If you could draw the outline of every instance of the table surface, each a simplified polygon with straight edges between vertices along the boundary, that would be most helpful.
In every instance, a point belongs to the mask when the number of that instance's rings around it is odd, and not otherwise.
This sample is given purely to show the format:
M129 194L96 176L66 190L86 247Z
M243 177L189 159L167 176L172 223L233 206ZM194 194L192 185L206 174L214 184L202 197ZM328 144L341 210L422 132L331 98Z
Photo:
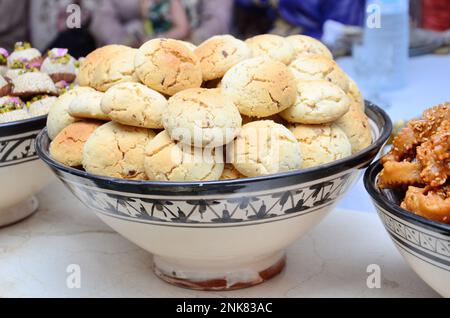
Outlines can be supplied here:
M0 230L0 297L213 297L434 297L438 296L407 266L384 230L360 181L336 210L309 234L288 249L288 266L282 274L265 284L240 291L211 293L186 290L171 286L157 279L152 272L152 259L150 254L130 243L105 225L70 194L59 181L55 180L38 195L41 205L38 213L23 222ZM450 99L449 81L450 77L450 56L425 56L412 59L410 63L411 79L408 87L396 92L387 92L385 96L393 105L388 111L393 120L417 116L425 108ZM375 264L381 267L381 289L371 289L367 287L367 266ZM71 289L67 287L68 267L73 264L81 267L81 289ZM345 58L338 61L349 74L353 75L351 58Z

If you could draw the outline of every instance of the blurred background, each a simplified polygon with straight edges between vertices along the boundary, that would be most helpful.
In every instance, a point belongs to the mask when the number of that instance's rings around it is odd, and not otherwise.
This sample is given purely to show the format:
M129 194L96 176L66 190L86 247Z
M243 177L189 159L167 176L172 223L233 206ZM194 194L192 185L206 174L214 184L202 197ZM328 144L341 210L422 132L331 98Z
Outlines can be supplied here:
M240 38L245 38L262 33L273 33L281 35L305 34L324 41L337 56L350 54L353 43L361 38L368 6L372 0L173 0L81 0L77 1L61 0L0 0L0 11L2 15L0 22L0 46L10 50L16 41L28 41L42 51L52 47L68 47L74 56L84 56L96 47L112 43L119 43L137 47L147 40L157 37L168 37L187 40L197 45L212 35L228 33ZM428 50L433 50L449 44L450 14L450 0L410 0L409 5L409 24L412 29L429 30L427 36L411 37L411 48L428 44ZM69 10L69 4L77 4L81 7L80 28L69 28L67 22L73 12Z

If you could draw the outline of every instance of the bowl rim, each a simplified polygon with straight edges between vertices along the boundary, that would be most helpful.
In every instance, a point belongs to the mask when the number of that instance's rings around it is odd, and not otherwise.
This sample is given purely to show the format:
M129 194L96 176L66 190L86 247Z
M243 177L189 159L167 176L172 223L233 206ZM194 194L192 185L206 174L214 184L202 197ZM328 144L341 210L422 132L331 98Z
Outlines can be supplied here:
M30 130L36 125L40 125L47 120L46 119L48 115L40 115L42 116L37 116L21 120L8 122L4 123L0 123L0 138L2 137L14 135L22 133ZM42 126L37 128L36 130L41 130ZM13 132L11 133L5 133L3 132Z
M355 167L363 163L369 154L373 152L378 152L390 137L393 127L391 119L384 110L370 102L366 101L366 111L370 119L381 121L380 125L378 125L379 132L379 136L370 146L351 156L323 165L316 167L263 176L230 180L208 181L186 182L150 181L136 181L100 176L60 164L50 157L48 149L43 149L44 138L48 138L47 131L45 127L36 138L36 149L39 156L46 164L55 169L78 177L101 181L111 184L119 185L153 186L163 188L186 187L198 187L205 190L209 186L225 186L242 185L250 183L268 181L289 177L298 176L324 176L324 171L333 171L338 170L338 172L345 171L344 167L348 166L348 163L353 162L352 166Z
M374 201L384 209L389 212L402 219L419 226L439 233L446 236L450 236L450 225L443 223L430 220L406 210L402 208L393 202L392 202L384 195L382 193L376 183L377 178L383 167L380 160L378 160L370 165L366 171L364 177L364 185L368 193Z

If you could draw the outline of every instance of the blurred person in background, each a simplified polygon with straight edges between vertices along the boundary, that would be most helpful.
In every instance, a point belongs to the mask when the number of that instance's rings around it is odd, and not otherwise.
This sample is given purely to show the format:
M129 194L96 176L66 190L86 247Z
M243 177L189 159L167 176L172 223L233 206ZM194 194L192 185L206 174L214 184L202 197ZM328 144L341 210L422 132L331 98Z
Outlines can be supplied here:
M29 0L0 0L0 12L2 13L2 17L0 20L0 46L10 51L14 48L15 42L22 41L29 41L30 37L29 11Z
M98 46L110 44L124 44L132 46L138 46L147 41L153 38L160 37L168 37L178 39L184 39L190 34L190 28L187 13L182 5L181 0L110 0L106 1L102 1L95 9L92 14L92 20L90 26L90 30L96 41Z

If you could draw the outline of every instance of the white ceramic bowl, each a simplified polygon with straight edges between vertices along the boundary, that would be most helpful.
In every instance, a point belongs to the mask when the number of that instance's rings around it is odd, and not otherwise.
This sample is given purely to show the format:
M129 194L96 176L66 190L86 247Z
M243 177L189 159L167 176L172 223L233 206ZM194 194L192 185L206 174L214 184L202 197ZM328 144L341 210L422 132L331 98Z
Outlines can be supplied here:
M45 127L46 121L46 116L43 116L22 121L0 124L0 227L8 225L19 221L27 217L36 211L38 207L38 201L33 195L40 191L42 187L46 185L52 176L49 170L38 157L35 150L35 139L41 129Z
M52 159L48 154L49 140L45 130L37 137L37 150L40 157L48 164L71 191L106 223L120 234L154 255L155 272L161 278L170 283L189 288L209 290L226 290L251 286L262 282L279 273L285 265L285 249L317 224L330 212L359 176L362 169L370 164L390 135L392 128L391 122L385 112L375 106L367 105L367 112L372 122L375 142L365 150L348 158L316 168L263 177L225 181L172 183L168 182L137 182L100 177L61 165Z
M404 194L391 190L380 190L377 184L377 178L383 167L379 161L370 166L367 170L364 178L365 186L373 201L379 215L387 231L395 245L408 264L427 284L444 297L450 297L450 225L436 222L423 218L403 209L399 206Z

